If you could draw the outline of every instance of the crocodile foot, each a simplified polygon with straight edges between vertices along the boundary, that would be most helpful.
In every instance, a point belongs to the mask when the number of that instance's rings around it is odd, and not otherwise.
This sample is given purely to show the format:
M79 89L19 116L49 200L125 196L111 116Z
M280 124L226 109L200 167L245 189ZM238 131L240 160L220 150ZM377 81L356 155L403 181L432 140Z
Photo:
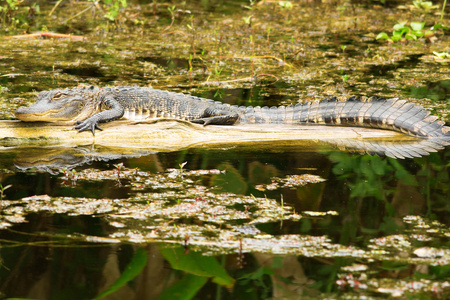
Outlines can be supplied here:
M73 128L78 130L78 132L88 131L90 130L95 137L95 129L97 129L103 131L103 129L97 124L99 123L93 120L87 119L83 121L77 121L76 123L77 125Z

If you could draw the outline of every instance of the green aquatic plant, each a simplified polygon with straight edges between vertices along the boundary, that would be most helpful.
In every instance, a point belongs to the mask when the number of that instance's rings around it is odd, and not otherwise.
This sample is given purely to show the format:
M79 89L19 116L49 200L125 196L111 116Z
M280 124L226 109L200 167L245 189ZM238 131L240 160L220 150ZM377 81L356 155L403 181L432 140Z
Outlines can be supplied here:
M424 30L425 22L411 22L409 27L407 25L407 21L402 21L404 22L400 22L393 26L393 33L390 37L386 32L382 32L377 35L376 39L385 39L391 42L396 42L402 40L406 40L411 39L415 40L422 37L427 37L433 35L433 28L429 30Z
M342 77L343 82L346 83L348 81L349 77L348 75L344 74Z
M409 27L407 24L407 21L402 21L393 26L393 32L391 37L386 32L382 32L377 35L376 39L385 39L389 42L393 43L399 41L404 41L409 39L416 40L420 38L424 38L429 39L435 36L435 32L440 31L443 35L445 32L450 30L450 28L444 25L437 23L427 30L424 29L425 25L425 22L411 22Z
M21 6L23 1L19 0L5 0L0 2L0 19L4 27L8 27L9 30L16 28L28 29L30 23L32 23L32 19L35 15L40 13L40 7L38 4L34 3L28 6Z
M121 172L125 169L123 163L118 163L120 164L114 164L114 166L117 170L117 182L120 186L121 182L120 184L120 178Z
M182 174L184 169L184 167L187 163L187 161L184 162L179 164L180 170L180 174Z
M21 1L17 0L5 0L3 4L1 5L0 6L0 12L2 13L2 17L4 25L8 21L14 21L14 17L16 13L17 12Z
M433 52L433 53L436 58L443 59L450 59L450 53L446 52L435 52L437 51Z
M61 173L63 173L64 177L64 182L68 182L70 180L73 186L75 186L77 181L78 177L76 170L72 169L73 170L68 170L67 168L63 168L62 170L61 168Z
M127 6L127 1L125 0L104 0L105 5L103 5L107 7L107 13L103 16L105 17L111 21L114 21L119 13L121 7L124 8L128 7Z
M438 5L434 5L432 1L414 0L412 5L410 5L410 8L414 10L419 10L423 12L430 12L431 10L439 8L439 6Z
M133 279L141 273L147 264L148 259L148 255L147 250L142 248L138 248L135 253L132 259L129 263L124 269L120 277L104 291L97 295L94 299L101 299L105 297L110 294L115 292L122 287L126 286L128 282L132 281Z
M444 16L446 4L447 4L447 0L444 0L441 13L441 18L440 18L442 22Z
M291 1L279 1L278 3L281 8L286 9L292 9L293 7L293 5Z
M105 0L101 1L95 0L88 0L88 3L92 3L87 7L71 17L65 20L64 23L74 19L88 11L92 11L95 12L96 7L101 11L107 11L103 16L110 21L114 21L116 20L121 8L127 8L127 0ZM63 0L58 0L55 4L51 11L50 10L49 16L51 16L58 7Z
M9 188L13 186L11 185L7 185L3 187L2 183L1 185L0 183L0 200L3 200L4 195L4 191Z

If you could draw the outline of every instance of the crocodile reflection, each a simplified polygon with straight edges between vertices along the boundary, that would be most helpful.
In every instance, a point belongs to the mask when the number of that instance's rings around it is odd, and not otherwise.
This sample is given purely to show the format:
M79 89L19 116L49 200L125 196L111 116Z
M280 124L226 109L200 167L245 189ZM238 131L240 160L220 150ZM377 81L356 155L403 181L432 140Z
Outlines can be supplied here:
M27 171L48 172L52 174L58 174L62 169L70 170L76 167L90 164L96 161L107 161L145 156L155 152L139 149L134 149L120 148L116 147L112 148L95 145L88 146L66 147L38 148L26 148L21 150L13 160L15 167L22 171Z
M426 156L433 152L444 149L444 147L439 143L432 140L411 139L399 140L382 140L360 139L336 139L332 140L323 140L320 142L329 144L337 147L341 150L351 152L358 152L361 154L377 155L381 157L385 156L398 159L412 158Z
M20 151L14 159L14 164L19 170L28 171L48 172L54 174L58 173L64 169L70 170L76 167L90 164L96 161L107 161L139 157L156 153L152 151L140 149L113 147L108 147L97 145L90 145L88 146L66 147L38 148L25 148ZM404 159L425 156L444 148L443 146L430 140L416 139L397 140L395 141L383 139L353 139L349 139L317 140L317 145L328 145L343 151L397 158ZM273 148L273 143L267 143L267 146ZM258 144L258 147L264 148L264 145ZM282 145L279 150L282 150Z

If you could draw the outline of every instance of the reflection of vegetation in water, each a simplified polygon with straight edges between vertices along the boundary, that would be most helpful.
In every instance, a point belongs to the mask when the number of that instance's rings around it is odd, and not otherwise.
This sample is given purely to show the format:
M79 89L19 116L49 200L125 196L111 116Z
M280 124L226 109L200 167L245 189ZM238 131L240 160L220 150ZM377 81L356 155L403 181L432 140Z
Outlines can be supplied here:
M223 164L218 166L218 170L224 170L225 172L215 175L211 179L211 185L219 188L221 192L227 192L239 194L247 194L247 185L245 181L238 171L230 164Z
M429 160L418 159L412 160L407 164L391 158L381 158L377 156L357 156L339 152L333 152L329 156L335 164L332 170L339 180L343 181L348 188L349 200L344 211L339 211L343 218L344 224L341 233L341 243L357 242L361 237L361 233L366 234L380 233L391 234L400 229L398 218L411 214L423 214L433 219L442 218L431 211L435 212L448 209L449 183L448 166L446 167L440 155L435 153L430 156ZM430 190L435 190L434 197L430 199Z

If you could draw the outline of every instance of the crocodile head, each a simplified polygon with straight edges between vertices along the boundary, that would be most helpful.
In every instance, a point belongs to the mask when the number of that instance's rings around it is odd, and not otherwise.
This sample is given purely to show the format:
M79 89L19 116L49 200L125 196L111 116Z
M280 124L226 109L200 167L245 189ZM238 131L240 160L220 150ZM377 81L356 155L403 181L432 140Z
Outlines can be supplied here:
M75 121L84 119L96 112L96 106L94 103L95 96L99 90L99 88L92 86L90 87L85 87L69 89L60 89L48 91L43 91L39 93L37 101L29 107L19 107L15 112L16 117L23 121Z

